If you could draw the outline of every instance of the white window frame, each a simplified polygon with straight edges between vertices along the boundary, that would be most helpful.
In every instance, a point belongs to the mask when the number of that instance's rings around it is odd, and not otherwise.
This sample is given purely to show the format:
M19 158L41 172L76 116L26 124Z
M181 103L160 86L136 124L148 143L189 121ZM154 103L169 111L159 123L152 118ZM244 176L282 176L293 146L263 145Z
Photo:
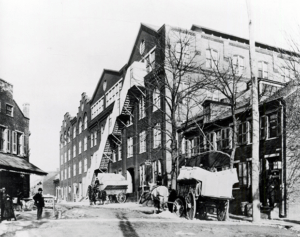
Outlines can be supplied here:
M139 99L139 119L141 119L145 117L146 116L145 109L145 100L143 96Z
M81 174L82 172L82 161L79 161L79 165L77 166L79 166L79 170L78 174Z
M94 145L94 133L92 132L90 136L91 142L90 147L92 148Z
M264 61L260 60L262 61L258 61L258 77L261 78L265 78L267 79L269 75L267 74L269 74L268 69L268 62Z
M146 131L141 131L143 132L139 133L139 152L140 154L146 152Z
M140 165L139 170L140 187L146 186L145 185L145 164L141 164L143 165Z
M87 116L85 113L83 121L83 130L86 130L87 128Z
M72 177L71 176L71 167L69 165L68 170L68 178Z
M133 157L133 137L128 137L127 140L127 158Z
M118 148L118 161L122 160L122 146L120 145L119 144L117 150Z
M76 144L74 144L73 147L73 158L77 157L76 156Z
M206 68L211 69L216 69L218 65L218 62L219 54L217 50L211 48L207 48L209 49L206 49Z
M97 131L95 131L94 134L94 146L98 145L97 144Z
M73 128L73 139L76 138L76 124Z
M78 134L81 134L82 130L82 122L81 117L78 124Z
M2 139L0 142L1 142L2 150L0 150L2 152L6 152L7 148L6 149L7 145L7 129L6 127L1 125L0 128L2 131L1 137Z
M232 64L236 74L239 76L243 75L244 71L244 66L245 62L244 61L244 57L240 55L234 55L232 59Z
M161 125L162 124L158 123L154 126L153 131L153 148L157 148L161 146Z
M6 103L5 112L5 114L11 117L13 117L14 111L14 106L10 104ZM11 111L7 109L10 108L11 108ZM10 111L9 115L8 112L8 111Z
M76 176L76 163L74 163L73 166L73 176Z
M83 142L79 141L79 149L78 154L81 154L82 150L82 143Z
M71 158L71 151L69 147L68 152L68 160L72 159Z

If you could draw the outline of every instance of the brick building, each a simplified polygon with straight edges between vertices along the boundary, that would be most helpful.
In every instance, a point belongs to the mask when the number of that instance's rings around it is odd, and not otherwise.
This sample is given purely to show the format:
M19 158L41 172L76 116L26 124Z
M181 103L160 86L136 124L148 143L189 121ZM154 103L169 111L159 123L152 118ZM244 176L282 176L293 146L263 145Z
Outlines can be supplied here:
M142 24L139 31L128 61L120 71L105 70L99 81L92 98L89 99L83 94L78 113L76 117L72 117L67 113L64 118L63 125L60 132L60 180L65 199L72 200L85 196L88 185L92 183L98 172L111 172L123 174L128 181L129 187L128 192L132 198L137 197L139 190L150 182L156 180L157 174L161 173L163 180L163 185L169 186L172 181L171 173L173 172L171 155L168 151L169 144L166 132L171 127L167 117L169 112L166 100L168 93L164 88L157 88L149 86L149 82L158 76L164 77L167 73L166 57L163 53L167 47L173 47L177 55L177 45L181 37L190 37L188 48L183 54L189 59L194 52L194 60L197 65L201 65L207 70L211 70L216 62L220 65L226 65L231 59L243 75L243 79L238 87L240 91L246 90L250 76L249 61L249 49L248 40L220 32L194 25L190 30L182 29L165 25L158 27ZM284 62L286 52L267 45L256 42L257 66L260 79L260 88L279 89L288 81L290 76ZM202 97L221 103L222 96L212 91L203 91ZM178 114L178 122L182 122L182 114ZM194 114L201 114L202 110L197 109ZM199 76L196 72L188 76L193 77ZM83 144L87 144L86 148Z
M29 125L29 104L23 104L23 110L21 110L13 97L13 86L0 78L0 153L0 188L5 187L9 195L16 196L18 189L23 192L25 197L29 197L30 187L30 174L45 175L48 174L29 162L29 138L30 134Z

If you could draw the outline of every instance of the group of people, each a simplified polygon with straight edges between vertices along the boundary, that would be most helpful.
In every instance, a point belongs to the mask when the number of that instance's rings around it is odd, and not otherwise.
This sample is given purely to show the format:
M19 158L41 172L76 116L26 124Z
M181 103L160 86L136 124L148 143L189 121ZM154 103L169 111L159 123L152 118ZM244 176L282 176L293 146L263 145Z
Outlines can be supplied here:
M0 223L4 220L11 221L11 219L17 220L16 217L14 210L12 197L8 194L6 193L6 189L3 187L0 191L0 198L1 216ZM38 188L38 193L35 194L33 198L35 202L35 206L37 207L37 220L40 220L42 216L43 208L45 206L44 199L42 193L42 188ZM22 197L23 197L22 193L18 189L17 198L17 205L21 206L21 211L23 211L23 206Z

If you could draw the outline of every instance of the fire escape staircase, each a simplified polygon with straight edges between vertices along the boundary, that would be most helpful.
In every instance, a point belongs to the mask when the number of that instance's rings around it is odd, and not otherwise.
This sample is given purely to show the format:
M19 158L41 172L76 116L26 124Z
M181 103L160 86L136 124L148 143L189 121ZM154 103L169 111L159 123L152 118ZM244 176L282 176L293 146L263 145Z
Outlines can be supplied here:
M126 115L132 116L131 112L132 108L132 96L128 93L131 88L139 88L144 87L144 78L147 73L145 63L135 62L127 69L127 72L125 78L123 82L122 88L119 94L119 98L115 100L112 112L107 119L105 124L103 133L101 135L101 141L98 149L95 153L91 161L91 165L83 182L87 191L87 186L93 184L95 179L98 172L102 172L107 171L107 167L109 162L112 156L112 152L110 146L111 141L119 143L121 142L121 138L120 123L122 123L122 119L120 119L121 116Z

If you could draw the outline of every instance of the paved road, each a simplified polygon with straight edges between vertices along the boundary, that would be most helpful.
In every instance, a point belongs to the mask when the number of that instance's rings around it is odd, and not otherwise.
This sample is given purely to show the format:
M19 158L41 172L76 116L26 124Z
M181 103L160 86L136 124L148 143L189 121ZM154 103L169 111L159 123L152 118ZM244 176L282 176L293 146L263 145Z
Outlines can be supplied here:
M244 222L217 222L213 217L207 221L193 220L195 221L189 221L183 218L178 218L170 213L154 214L150 211L126 209L109 209L101 207L92 207L87 206L83 207L70 207L63 212L63 219L54 220L51 216L49 212L44 214L44 219L40 221L35 221L35 212L20 215L17 222L4 223L7 228L3 236L40 237L81 236L99 236L116 237L127 236L131 237L158 236L203 236L207 237L214 236L236 236L240 237L249 236L259 236L263 237L272 236L297 236L297 233L287 229L268 226L259 226Z

